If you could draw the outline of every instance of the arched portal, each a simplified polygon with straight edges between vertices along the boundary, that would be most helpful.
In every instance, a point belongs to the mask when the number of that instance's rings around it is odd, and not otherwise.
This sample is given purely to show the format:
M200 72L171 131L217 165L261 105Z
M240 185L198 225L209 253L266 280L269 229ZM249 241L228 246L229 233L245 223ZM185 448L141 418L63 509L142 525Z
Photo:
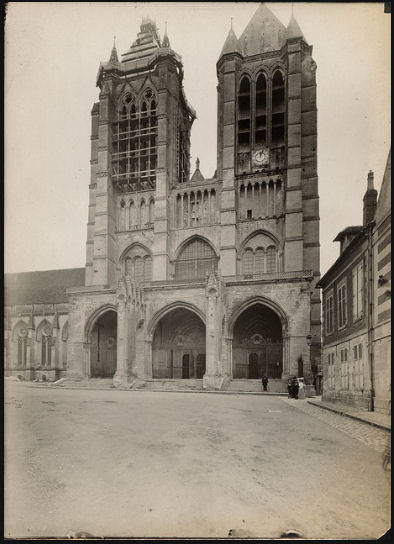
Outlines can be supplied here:
M107 310L97 318L92 327L90 337L91 342L90 351L90 376L96 378L109 378L114 376L116 370L117 350L117 315L115 311L111 310Z
M256 379L266 375L272 379L281 378L283 367L283 349L282 326L280 318L271 308L260 303L256 303L247 308L240 314L235 323L233 337L233 377Z
M191 378L202 378L205 372L205 325L199 316L190 310L181 307L174 309L163 316L155 327L152 346L152 378L186 379Z

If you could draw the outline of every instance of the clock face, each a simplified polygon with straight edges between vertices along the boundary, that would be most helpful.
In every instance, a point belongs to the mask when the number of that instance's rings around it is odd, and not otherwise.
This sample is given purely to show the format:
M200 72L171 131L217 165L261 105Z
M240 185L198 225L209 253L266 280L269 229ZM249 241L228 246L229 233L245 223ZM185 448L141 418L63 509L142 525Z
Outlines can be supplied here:
M259 166L268 164L269 158L269 153L267 148L263 148L255 151L253 156L254 162L255 164Z

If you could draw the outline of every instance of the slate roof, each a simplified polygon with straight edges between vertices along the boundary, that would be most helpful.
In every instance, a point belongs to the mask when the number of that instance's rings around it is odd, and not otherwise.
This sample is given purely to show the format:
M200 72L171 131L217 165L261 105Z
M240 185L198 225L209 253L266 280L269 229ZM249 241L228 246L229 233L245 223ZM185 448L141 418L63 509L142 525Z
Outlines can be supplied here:
M85 268L75 268L71 269L66 269L5 274L4 281L4 302L6 306L24 305L33 304L48 304L63 303L68 301L66 293L67 288L83 286L85 283Z
M231 27L219 58L224 55L237 52L244 56L249 56L271 51L280 50L288 39L300 38L307 42L298 23L292 14L287 29L282 23L271 11L264 3L261 3L254 14L238 40L232 28Z

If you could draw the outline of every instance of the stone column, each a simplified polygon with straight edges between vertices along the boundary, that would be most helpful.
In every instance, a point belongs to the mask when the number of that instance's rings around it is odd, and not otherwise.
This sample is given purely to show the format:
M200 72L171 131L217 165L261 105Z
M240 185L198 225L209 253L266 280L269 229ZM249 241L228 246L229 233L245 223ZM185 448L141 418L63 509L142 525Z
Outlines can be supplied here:
M129 340L129 329L128 325L129 317L129 311L127 298L124 294L118 295L117 316L117 366L113 381L114 386L119 387L127 387L130 381L130 376L128 360L129 354L128 346Z
M206 320L206 371L203 380L203 389L215 389L220 390L229 377L223 365L221 349L222 339L222 302L220 296L220 285L213 271L209 277L206 292L207 303Z

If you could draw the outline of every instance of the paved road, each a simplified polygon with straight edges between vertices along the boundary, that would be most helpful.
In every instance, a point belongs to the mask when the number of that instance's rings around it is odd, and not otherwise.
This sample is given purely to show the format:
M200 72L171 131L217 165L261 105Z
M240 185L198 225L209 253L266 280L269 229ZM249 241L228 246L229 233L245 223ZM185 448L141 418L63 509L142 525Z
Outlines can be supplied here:
M5 535L13 537L54 536L62 537L80 531L86 531L96 536L131 536L226 537L231 529L234 536L275 538L288 529L296 529L307 538L375 538L384 533L389 525L389 474L382 469L381 452L348 435L316 416L319 408L277 397L117 391L65 390L29 387L25 384L11 382L6 385L5 512Z
M287 399L282 397L283 401L301 410L307 414L317 418L331 426L339 430L360 441L378 452L383 453L390 441L390 433L387 431L366 423L320 408L310 404L304 400Z

